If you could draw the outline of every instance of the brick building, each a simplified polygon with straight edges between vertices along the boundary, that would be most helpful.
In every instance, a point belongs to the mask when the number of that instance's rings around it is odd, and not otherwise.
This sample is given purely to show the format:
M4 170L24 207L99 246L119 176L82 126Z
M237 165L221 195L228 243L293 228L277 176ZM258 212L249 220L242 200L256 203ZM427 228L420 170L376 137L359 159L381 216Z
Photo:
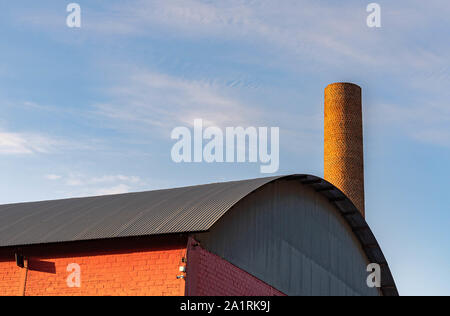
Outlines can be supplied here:
M310 175L289 175L154 191L104 196L6 205L0 206L0 295L296 295L399 295L389 267L379 245L364 218L364 191L359 186L363 183L362 166L362 129L358 131L356 147L352 146L353 138L347 135L353 131L346 130L344 138L334 135L340 131L327 127L325 167L334 169L325 172L340 188L321 178ZM326 97L327 102L338 102L325 115L337 112L340 116L334 120L327 119L325 124L336 124L351 128L347 120L356 118L342 108L346 104L359 101L358 87L350 84L338 84L327 90L336 95ZM378 263L381 268L381 288L369 288L366 284L368 273L365 269L369 263ZM350 143L338 146L332 140ZM359 181L355 186L353 177Z
M314 176L292 175L156 191L96 197L8 205L0 207L0 295L329 295L396 295L395 285L380 248L361 214L344 194L326 181ZM383 279L380 290L366 287L366 265L373 262L381 264ZM73 263L80 266L81 287L68 287L67 280L72 272L66 268ZM24 258L24 268L19 267L16 256Z

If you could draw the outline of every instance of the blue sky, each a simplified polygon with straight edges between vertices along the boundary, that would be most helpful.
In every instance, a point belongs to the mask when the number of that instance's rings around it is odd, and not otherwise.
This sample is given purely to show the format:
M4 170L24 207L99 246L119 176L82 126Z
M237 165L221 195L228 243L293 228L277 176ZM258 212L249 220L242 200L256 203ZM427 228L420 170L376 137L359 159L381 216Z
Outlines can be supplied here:
M78 1L82 10L82 28L70 29L65 24L68 1L9 1L0 7L0 168L0 204L7 203L146 190L221 181L260 177L259 164L174 164L170 157L172 128L189 125L197 117L217 126L280 126L280 174L307 173L323 176L323 90L327 84L338 81L353 81L363 87L367 219L379 241L389 262L401 295L450 294L450 197L448 193L450 170L450 41L450 3L445 0L378 1L381 7L381 28L368 28L366 22L368 1L298 1L240 0L218 1L207 0L159 1Z

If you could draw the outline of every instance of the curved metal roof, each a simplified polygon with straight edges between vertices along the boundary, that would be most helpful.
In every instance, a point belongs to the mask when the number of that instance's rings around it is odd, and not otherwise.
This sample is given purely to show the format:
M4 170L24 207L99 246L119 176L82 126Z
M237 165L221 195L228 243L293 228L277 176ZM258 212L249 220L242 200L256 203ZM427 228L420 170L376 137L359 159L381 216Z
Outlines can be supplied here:
M0 247L61 242L113 238L174 233L206 231L236 203L247 195L261 186L276 179L275 177L229 182L153 191L93 197L4 205L0 206Z
M388 265L379 245L364 218L350 200L338 189L328 182L318 177L309 175L289 175L220 183L145 192L82 198L14 204L0 206L0 247L17 246L50 243L125 237L206 231L238 202L259 188L273 181L286 180L298 181L311 187L325 196L333 203L350 226L358 239L370 262L381 264L383 278L381 291L385 295L398 295L397 290Z

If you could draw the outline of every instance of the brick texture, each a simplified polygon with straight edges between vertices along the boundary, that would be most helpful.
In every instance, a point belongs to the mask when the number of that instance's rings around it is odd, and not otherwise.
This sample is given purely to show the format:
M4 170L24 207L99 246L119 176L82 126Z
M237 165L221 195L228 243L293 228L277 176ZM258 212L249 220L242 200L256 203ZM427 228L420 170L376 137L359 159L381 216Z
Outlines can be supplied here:
M164 241L152 242L152 246L140 246L136 247L132 241L122 247L117 247L116 242L112 240L99 243L95 247L88 243L77 245L70 244L42 247L38 250L34 249L27 250L30 254L28 263L29 267L25 290L25 296L58 296L62 295L91 296L117 296L140 295L146 296L155 295L180 296L185 294L185 281L177 278L182 259L186 254L186 241L178 243ZM13 253L9 252L0 256L0 295L5 296L20 295L24 270L16 266ZM67 270L67 266L72 263L77 263L81 269L81 287L68 288L66 280L70 274ZM86 246L91 249L83 250ZM104 249L115 249L110 251Z
M345 194L346 194L364 216L365 214L364 191L363 137L361 94L361 88L355 84L347 83L335 83L329 85L325 88L324 133L324 178L337 187Z
M188 245L188 260L186 286L186 292L188 296L283 296L286 295L276 289L218 256L209 252L201 247L194 239L190 239Z
M194 295L199 296L259 296L284 295L283 293L221 258L204 249L192 238L188 240L186 236L180 237L162 236L157 238L123 239L30 246L20 250L28 260L28 268L26 282L24 288L25 270L17 267L13 256L17 250L12 248L0 249L0 296L11 296L22 295L23 289L26 296L170 296ZM67 280L71 272L66 270L69 264L77 263L81 270L81 287L68 287ZM183 261L187 256L186 274L179 271L180 266L186 265ZM176 278L183 274L186 278Z
M15 296L20 294L19 284L20 284L22 276L22 271L17 267L15 262L9 261L4 262L0 262L0 296Z

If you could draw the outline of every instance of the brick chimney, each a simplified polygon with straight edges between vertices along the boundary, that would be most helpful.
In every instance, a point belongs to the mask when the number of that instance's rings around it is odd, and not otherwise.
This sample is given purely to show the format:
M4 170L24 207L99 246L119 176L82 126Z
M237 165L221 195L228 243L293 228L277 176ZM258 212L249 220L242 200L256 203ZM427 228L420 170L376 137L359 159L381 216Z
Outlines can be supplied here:
M362 112L361 89L359 86L352 83L334 83L329 85L325 89L324 132L324 178L337 187L346 195L365 217L364 186L363 140Z

